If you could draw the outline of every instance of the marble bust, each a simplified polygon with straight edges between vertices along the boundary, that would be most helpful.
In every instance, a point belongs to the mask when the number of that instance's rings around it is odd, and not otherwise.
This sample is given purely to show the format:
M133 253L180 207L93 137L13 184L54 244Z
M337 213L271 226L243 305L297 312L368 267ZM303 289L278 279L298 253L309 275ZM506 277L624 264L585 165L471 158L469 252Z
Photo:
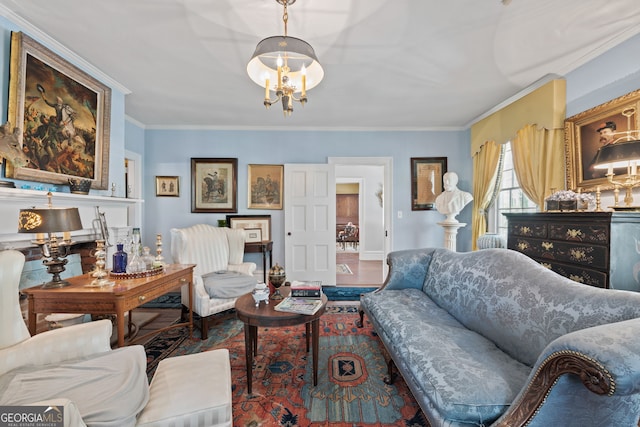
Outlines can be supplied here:
M467 204L473 200L473 198L471 194L457 188L458 178L457 174L454 172L446 172L443 177L444 191L435 199L435 205L438 212L446 216L445 222L452 223L458 223L459 221L455 218Z

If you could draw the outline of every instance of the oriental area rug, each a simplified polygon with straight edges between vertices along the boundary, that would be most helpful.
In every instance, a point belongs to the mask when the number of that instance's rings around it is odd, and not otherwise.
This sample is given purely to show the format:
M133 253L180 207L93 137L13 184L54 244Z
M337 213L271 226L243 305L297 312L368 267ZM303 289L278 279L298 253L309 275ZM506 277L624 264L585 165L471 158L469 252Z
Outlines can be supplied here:
M358 317L357 306L329 306L320 320L318 386L313 386L311 353L306 352L305 330L304 325L276 328L260 328L258 332L258 354L254 360L252 394L247 394L243 323L237 319L233 311L221 316L220 322L209 330L209 338L205 340L187 338L186 327L164 332L145 344L148 360L148 374L151 379L159 361L164 358L222 348L229 348L232 378L233 427L285 426L289 427L326 426L340 427L367 426L429 427L428 423L401 376L397 375L393 385L382 382L387 370L384 348L367 319L362 329L354 324Z

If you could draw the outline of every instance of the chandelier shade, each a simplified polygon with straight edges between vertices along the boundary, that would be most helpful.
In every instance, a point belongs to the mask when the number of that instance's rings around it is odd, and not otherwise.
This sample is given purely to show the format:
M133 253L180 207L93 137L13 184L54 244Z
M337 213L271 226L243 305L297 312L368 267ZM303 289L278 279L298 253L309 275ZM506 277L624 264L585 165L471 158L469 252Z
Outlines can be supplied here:
M247 66L247 73L253 82L264 88L267 81L271 82L269 91L277 91L278 83L278 57L284 62L286 57L286 63L289 68L288 77L289 83L294 88L294 93L300 93L302 89L302 73L303 65L306 70L306 90L312 89L320 83L324 76L324 71L317 58L314 49L305 41L298 38L285 36L271 36L259 42Z
M263 105L267 108L277 102L281 101L285 118L293 113L293 100L304 105L307 101L307 90L312 89L320 83L324 76L324 72L311 45L302 39L288 36L287 32L288 12L286 7L297 0L275 0L284 7L283 17L284 29L284 35L268 37L259 42L247 66L247 72L252 81L264 89ZM271 99L271 91L275 92L275 99Z

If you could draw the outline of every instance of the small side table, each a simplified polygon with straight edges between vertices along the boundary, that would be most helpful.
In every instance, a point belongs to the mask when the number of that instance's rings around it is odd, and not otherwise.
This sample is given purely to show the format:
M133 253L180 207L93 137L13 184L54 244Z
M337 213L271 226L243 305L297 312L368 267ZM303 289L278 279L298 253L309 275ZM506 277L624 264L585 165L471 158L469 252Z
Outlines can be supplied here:
M323 305L314 315L308 315L276 311L274 307L278 301L270 301L268 305L261 302L257 308L251 293L236 299L235 307L237 316L244 324L246 365L247 375L247 393L252 394L252 370L253 358L257 351L258 333L258 327L280 327L305 324L307 353L309 351L311 342L313 367L313 385L317 387L319 342L319 321L326 308L327 299L326 295L322 295ZM282 294L287 297L290 292L290 287L282 286Z
M273 241L263 241L261 242L257 242L245 243L245 253L262 253L263 280L265 284L268 284L267 279L268 271L266 267L266 259L268 253L269 261L269 270L272 266L272 253Z

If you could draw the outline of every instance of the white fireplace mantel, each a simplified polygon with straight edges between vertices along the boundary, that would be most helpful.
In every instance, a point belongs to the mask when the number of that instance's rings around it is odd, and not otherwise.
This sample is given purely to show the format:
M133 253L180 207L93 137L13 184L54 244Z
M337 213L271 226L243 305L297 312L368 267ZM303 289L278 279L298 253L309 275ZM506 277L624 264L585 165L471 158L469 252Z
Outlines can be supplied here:
M105 214L108 229L114 231L130 227L139 227L141 222L143 199L137 199L101 196L89 194L85 195L57 192L52 192L52 205L56 207L78 207L84 229L72 232L72 237L84 240L98 236L99 224L95 221L98 217L98 211ZM31 240L35 237L28 234L17 234L19 210L34 207L47 207L47 192L28 189L22 189L0 188L0 250L9 249L20 249L31 246Z

